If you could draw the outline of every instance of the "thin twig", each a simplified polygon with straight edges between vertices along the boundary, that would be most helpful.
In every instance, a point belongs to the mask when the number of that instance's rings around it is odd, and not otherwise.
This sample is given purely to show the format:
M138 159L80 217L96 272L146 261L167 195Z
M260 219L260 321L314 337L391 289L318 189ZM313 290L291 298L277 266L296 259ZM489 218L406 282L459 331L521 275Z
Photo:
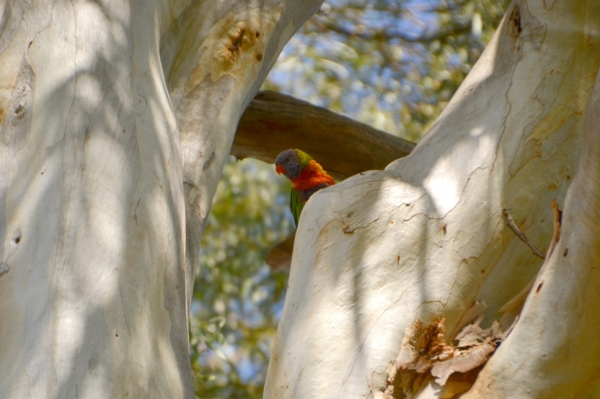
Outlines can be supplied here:
M554 231L550 246L546 256L536 253L537 248L528 242L525 236L516 226L512 218L507 209L503 209L508 225L519 238L523 241L539 256L548 260L560 238L562 213L558 206L556 199L553 199L551 205L553 212ZM539 276L547 265L545 261L542 266L535 276L530 281L527 286L522 289L519 293L499 309L499 313L503 314L502 318L501 325L506 324L504 320L514 315L518 318L521 311L529 294L533 288ZM543 280L537 286L537 292L542 287Z
M516 225L512 217L507 209L503 209L503 211L507 224L520 240L524 242L533 252L537 256L543 259L545 259L544 255L535 245L531 243L525 235Z

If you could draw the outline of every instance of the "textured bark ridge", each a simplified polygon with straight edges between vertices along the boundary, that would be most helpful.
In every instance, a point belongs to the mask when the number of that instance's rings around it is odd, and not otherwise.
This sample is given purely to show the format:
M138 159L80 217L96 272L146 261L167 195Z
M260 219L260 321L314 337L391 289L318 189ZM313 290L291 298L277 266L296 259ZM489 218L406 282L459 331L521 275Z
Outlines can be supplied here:
M189 357L187 320L202 226L232 141L238 120L290 36L320 6L321 0L205 1L58 2L42 0L33 2L9 1L0 6L0 354L0 398L70 398L95 397L174 398L193 397Z
M439 119L410 155L389 165L384 171L364 173L317 193L305 207L296 237L289 289L269 368L265 393L268 398L376 397L381 398L451 398L463 393L463 398L600 398L597 380L600 342L592 337L599 328L597 264L600 260L598 240L598 138L597 96L587 106L600 65L600 19L600 5L595 1L568 1L514 0L492 41ZM483 332L491 328L489 338L508 330L518 315L514 328L492 355L488 349L478 374L455 380L455 372L444 381L448 370L435 377L428 371L415 377L417 362L393 363L412 337L420 337L414 323L418 319L424 331L444 320L444 334L437 346L442 357L455 350L465 316L478 303L487 305L478 326ZM546 261L534 254L507 224L503 209L508 210L517 228L546 255ZM564 209L560 238L555 235L553 199ZM463 384L446 388L452 380Z

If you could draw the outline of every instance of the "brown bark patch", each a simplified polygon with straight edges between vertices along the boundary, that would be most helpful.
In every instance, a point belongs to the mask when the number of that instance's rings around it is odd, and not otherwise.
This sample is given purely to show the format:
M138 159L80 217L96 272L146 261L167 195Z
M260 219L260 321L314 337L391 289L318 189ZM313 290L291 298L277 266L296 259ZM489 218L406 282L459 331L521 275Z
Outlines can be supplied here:
M437 318L426 326L418 319L405 329L405 333L400 352L394 364L396 370L386 370L386 385L382 387L377 387L375 375L372 390L374 399L381 398L388 399L410 397L421 390L432 377L440 387L438 398L453 398L469 389L472 385L483 366L495 351L501 342L506 338L512 327L503 332L498 322L494 322L490 328L482 329L479 324L484 317L479 317L476 321L465 326L457 335L452 343L447 343L445 323L445 318Z

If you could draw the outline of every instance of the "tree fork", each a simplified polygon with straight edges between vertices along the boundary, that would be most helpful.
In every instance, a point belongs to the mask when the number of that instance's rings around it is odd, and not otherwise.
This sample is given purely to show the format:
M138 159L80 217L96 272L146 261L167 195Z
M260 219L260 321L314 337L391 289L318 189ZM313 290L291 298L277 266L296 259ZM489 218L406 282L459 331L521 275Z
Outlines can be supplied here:
M265 398L303 397L391 398L378 383L389 380L389 364L397 355L407 327L417 319L425 325L443 318L448 331L454 331L464 316L476 303L486 303L482 328L503 317L502 307L534 279L544 262L530 251L505 223L502 209L509 209L531 242L554 242L549 224L555 213L548 205L554 198L565 207L559 240L547 258L510 335L485 365L475 381L466 381L464 398L600 398L600 385L597 379L600 344L594 336L600 328L598 264L600 260L598 202L599 116L597 94L586 109L600 66L599 2L515 0L485 51L436 122L410 155L379 171L356 176L317 193L306 206L297 231L288 292L269 367ZM430 379L415 387L405 370L396 371L393 397L424 398L438 397L443 388Z

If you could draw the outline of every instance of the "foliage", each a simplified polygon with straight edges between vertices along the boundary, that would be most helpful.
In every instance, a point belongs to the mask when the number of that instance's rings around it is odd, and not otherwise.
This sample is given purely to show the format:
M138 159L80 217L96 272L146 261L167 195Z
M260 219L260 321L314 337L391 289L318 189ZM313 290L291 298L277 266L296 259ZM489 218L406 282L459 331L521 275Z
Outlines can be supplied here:
M281 185L273 184L272 166L258 161L248 160L237 162L233 159L225 168L206 224L201 254L202 262L197 273L190 325L190 338L192 350L192 365L198 380L197 396L201 398L224 398L261 397L268 359L276 325L281 313L287 280L287 273L272 273L264 263L264 258L269 248L286 238L293 229L291 215L284 213L288 206L288 192L284 193Z
M290 40L272 71L266 86L329 108L393 134L417 141L443 109L485 47L498 24L508 4L507 0L436 1L432 0L331 0Z
M287 45L264 85L265 89L278 90L329 108L384 130L416 141L442 110L464 78L490 38L508 4L508 0L329 0L317 15L307 22ZM190 321L191 359L197 382L197 398L261 398L271 344L282 309L288 273L273 273L264 262L265 253L292 232L293 224L288 205L289 184L274 173L273 166L251 160L240 162L231 161L225 168L206 226Z

